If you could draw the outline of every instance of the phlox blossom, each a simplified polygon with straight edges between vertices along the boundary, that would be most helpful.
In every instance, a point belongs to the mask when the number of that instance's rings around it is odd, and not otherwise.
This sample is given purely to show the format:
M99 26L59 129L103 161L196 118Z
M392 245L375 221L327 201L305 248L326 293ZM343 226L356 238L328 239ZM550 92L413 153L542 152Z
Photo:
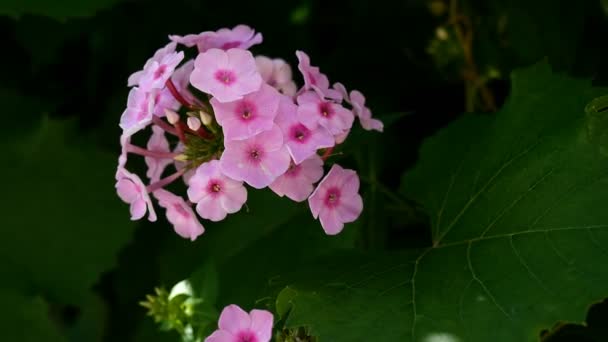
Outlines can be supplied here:
M182 197L177 196L170 192L163 189L157 189L153 194L158 201L160 206L166 209L166 215L167 219L174 227L175 232L182 237L187 238L193 241L200 235L204 233L204 228L197 218L190 205L186 203Z
M326 75L320 72L319 67L311 66L309 56L302 51L296 51L296 55L299 61L298 68L304 79L304 90L313 90L322 98L328 98L340 102L342 99L341 93L333 89L329 88L330 83Z
M261 43L263 39L261 33L257 33L250 27L246 25L238 25L232 29L224 28L214 32L212 31L207 31L196 34L191 34L184 36L173 35L169 36L172 41L186 46L187 47L197 46L199 52L204 52L210 49L215 48L226 50L233 48L248 49L252 46Z
M267 186L288 169L290 162L290 155L283 143L283 136L279 127L275 125L271 130L265 131L245 140L237 140L225 141L225 150L220 159L220 166L223 173L229 177L236 180L243 181L255 188L260 189Z
M308 200L314 218L319 218L324 231L329 235L335 235L342 231L344 224L355 221L361 213L363 208L362 198L358 193L360 184L359 179L355 171L342 168L340 165L334 164L324 179L319 184Z
M249 138L263 131L271 129L274 125L274 119L276 115L281 95L273 88L264 84L259 91L246 95L241 99L236 101L223 103L214 98L210 102L213 107L218 124L223 127L224 139L229 140L241 140Z
M351 111L334 102L325 100L321 98L314 92L308 91L298 96L297 101L299 105L297 110L298 114L298 120L311 129L315 128L320 125L328 130L333 135L338 135L343 133L351 128L355 117Z
M249 314L236 305L233 304L226 307L221 312L218 324L219 328L204 340L207 342L269 342L272 336L273 316L269 311L253 309Z
M281 59L271 59L265 56L256 56L255 61L262 78L264 82L273 87L283 94L292 97L296 94L297 88L295 83L292 78L292 71L290 65Z
M154 98L151 93L142 90L137 87L133 87L130 91L128 96L127 107L121 116L119 125L123 130L123 135L131 136L148 125L152 121L154 101Z
M274 122L282 129L284 142L295 163L298 164L315 154L319 148L328 148L334 146L334 138L326 128L322 126L317 126L313 128L309 128L299 121L297 113L298 107L294 104L290 98L283 96L279 105L278 114Z
M318 182L323 177L323 160L317 155L315 155L297 165L292 163L286 172L277 178L273 183L268 186L279 196L286 196L296 202L301 202L307 199L314 190L314 183Z
M241 99L243 96L259 90L262 84L262 79L258 71L252 53L246 50L233 48L226 51L214 48L199 54L195 60L194 69L190 77L191 84L198 89L206 93L210 94L220 102L228 102Z
M115 187L118 195L125 203L130 204L131 220L140 220L148 211L148 220L153 222L157 220L156 214L150 198L147 192L146 187L138 176L129 172L126 169L119 167L116 176L116 182Z
M135 86L139 84L141 79L146 72L146 69L148 69L155 63L159 63L167 56L174 53L177 45L175 42L170 42L165 46L157 50L153 56L147 60L142 70L136 72L130 75L128 79L128 86Z
M214 221L219 221L225 218L227 214L239 211L247 199L247 192L242 182L231 179L222 174L217 160L214 160L201 164L197 169L195 173L189 180L187 193L189 198L193 203L197 203L196 210L201 217Z

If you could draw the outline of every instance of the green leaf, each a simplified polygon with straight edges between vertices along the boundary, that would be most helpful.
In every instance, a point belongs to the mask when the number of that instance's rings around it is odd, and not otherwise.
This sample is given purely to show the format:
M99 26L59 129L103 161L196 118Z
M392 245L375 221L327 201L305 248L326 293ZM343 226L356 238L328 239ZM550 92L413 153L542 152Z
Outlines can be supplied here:
M287 328L305 326L322 341L380 340L398 341L537 341L542 329L548 329L558 321L582 322L589 305L608 295L608 272L603 266L608 259L608 210L604 210L608 199L608 159L601 154L599 145L588 136L584 105L607 90L591 88L590 83L553 74L545 63L514 73L512 95L503 109L494 116L467 115L424 143L418 165L403 177L403 193L417 199L427 208L432 225L433 245L423 250L390 255L345 255L324 259L330 261L298 273L278 297L277 310L282 314Z
M70 135L70 125L45 119L36 132L3 145L4 158L0 176L4 180L0 205L3 209L3 227L0 231L0 279L14 279L10 286L41 294L53 301L76 304L88 297L89 291L101 274L114 266L118 252L131 238L134 226L129 220L128 209L116 195L113 187L116 157L96 149L79 139Z
M2 332L3 341L36 342L42 341L55 342L67 342L49 315L50 311L49 305L40 297L32 297L21 294L9 289L3 289L0 292L0 301L2 304L0 311L0 329Z
M6 15L14 17L19 17L26 14L38 15L51 17L58 20L63 20L76 17L88 17L93 15L100 10L108 8L115 4L120 0L95 0L89 1L67 0L48 1L44 0L3 0L0 4L0 15Z

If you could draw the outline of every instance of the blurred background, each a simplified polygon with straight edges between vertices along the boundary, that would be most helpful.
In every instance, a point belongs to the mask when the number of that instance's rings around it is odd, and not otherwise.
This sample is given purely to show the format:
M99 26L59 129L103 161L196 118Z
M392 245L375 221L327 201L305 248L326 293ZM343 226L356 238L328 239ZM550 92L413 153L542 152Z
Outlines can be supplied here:
M0 341L179 341L176 332L161 332L139 303L158 286L168 287L198 271L217 287L218 307L234 302L250 309L262 295L267 281L278 269L297 267L298 262L330 248L392 249L427 245L431 237L425 219L414 209L402 213L390 207L402 173L415 162L421 141L465 112L490 113L498 110L509 93L509 73L514 69L546 59L554 69L577 77L593 78L599 86L608 82L608 1L515 0L511 1L451 0L254 1L158 0L2 0L0 7L0 31L3 38L0 68L0 99L3 122L0 137L3 152L0 243ZM337 158L344 165L359 169L364 181L375 186L363 188L367 208L362 219L330 242L318 242L323 233L304 208L264 191L250 195L249 210L217 225L208 225L206 234L193 243L179 238L167 223L129 222L128 208L114 195L114 172L119 150L119 118L127 103L127 76L140 69L155 50L167 43L169 34L183 35L242 24L249 25L264 35L264 43L253 48L253 53L282 58L296 66L295 50L304 50L331 80L364 92L374 115L386 122L385 134L354 132ZM577 326L577 340L594 339L586 327Z

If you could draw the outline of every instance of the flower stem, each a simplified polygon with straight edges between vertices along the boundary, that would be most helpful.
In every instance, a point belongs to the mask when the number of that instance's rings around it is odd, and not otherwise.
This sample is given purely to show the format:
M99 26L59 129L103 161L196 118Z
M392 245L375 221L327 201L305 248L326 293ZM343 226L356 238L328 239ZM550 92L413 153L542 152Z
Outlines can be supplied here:
M184 106L190 109L194 109L194 106L190 103L180 94L170 77L166 82L166 86L169 91L170 91L174 98Z
M187 171L187 170L186 166L171 175L164 178L156 182L151 184L146 187L147 192L151 193L161 188L162 188L178 179L180 177Z
M159 117L155 115L153 117L153 123L155 124L167 132L176 136L178 135L178 134L174 127L172 126L168 123L163 120Z
M132 153L147 157L149 157L159 159L172 159L178 155L180 154L178 153L166 152L154 151L148 150L138 146L130 144L128 144L127 147L127 152Z
M331 148L326 149L321 158L322 158L323 161L325 161L331 156L334 149L334 147L329 147Z

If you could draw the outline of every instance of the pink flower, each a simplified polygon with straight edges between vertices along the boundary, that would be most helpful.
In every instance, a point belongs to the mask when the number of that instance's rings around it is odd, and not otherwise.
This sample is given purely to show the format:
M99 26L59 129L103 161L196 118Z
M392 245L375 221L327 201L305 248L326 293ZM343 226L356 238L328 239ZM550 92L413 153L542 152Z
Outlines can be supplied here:
M211 49L203 53L199 54L195 61L195 67L190 77L191 84L198 89L213 96L220 102L227 102L239 100L244 96L260 89L262 83L262 79L256 67L254 58L250 52L242 49L229 49L227 52L219 49Z
M147 68L148 70L154 62L158 63L162 61L165 56L169 55L175 52L176 44L177 43L171 42L164 47L157 50L153 56L147 60L142 70L136 72L129 76L128 81L128 86L134 86L139 84L141 79L145 73Z
M250 27L246 25L239 25L231 29L224 28L217 31L206 39L205 49L218 48L226 50L233 48L247 49L254 45L262 43L263 38L261 33L257 33Z
M152 222L156 221L157 218L151 201L146 189L146 187L138 176L127 171L126 169L119 167L116 176L117 181L115 186L119 197L126 203L130 205L131 220L139 220L148 212L148 220Z
M299 121L297 113L298 108L288 97L282 97L280 102L278 114L275 120L276 124L280 127L283 133L284 142L291 156L296 164L298 164L315 154L318 149L322 148L326 148L334 146L334 139L327 129L321 126L310 129Z
M197 34L189 34L184 36L174 35L169 35L169 39L173 42L181 44L187 47L192 47L196 45L198 46L200 52L204 52L206 44L208 38L215 34L215 32L207 31Z
M214 221L219 221L225 218L229 214L239 211L247 199L247 193L245 188L242 183L231 179L222 174L217 160L213 160L199 166L189 182L189 186L187 191L190 201L197 203L196 210L201 217Z
M197 218L192 209L181 197L175 195L170 192L163 189L157 189L153 194L159 202L160 206L166 209L166 215L167 219L174 227L175 232L182 237L187 238L193 241L200 235L204 233L204 228Z
M137 87L135 87L130 90L128 97L127 106L121 117L119 126L123 129L123 135L130 136L147 126L152 120L154 100L150 93L141 90Z
M297 202L301 202L307 199L314 190L313 184L319 181L323 175L323 161L318 155L314 155L298 165L292 163L287 171L268 186L278 195L282 197L285 196Z
M273 121L277 113L280 98L280 94L273 88L264 83L259 91L246 95L241 99L236 101L223 103L214 98L210 102L213 107L218 124L223 127L224 138L227 140L241 140L249 138L261 132L271 129L274 125Z
M145 162L148 168L146 176L153 182L158 181L161 177L166 167L172 163L173 159L165 158L161 159L159 158L145 157ZM152 126L153 133L150 138L147 144L147 150L155 152L170 152L169 143L165 136L163 129L157 126Z
M288 169L290 162L290 157L288 152L283 143L283 138L280 128L275 125L271 130L262 132L255 136L245 140L239 140L225 141L225 150L222 155L220 161L220 166L223 173L229 177L239 181L243 181L255 188L260 189L267 186Z
M173 41L189 47L196 45L198 48L199 52L204 52L210 49L215 48L226 50L233 48L247 49L254 45L261 43L263 39L261 33L256 34L254 30L248 26L244 25L239 25L231 29L224 28L214 32L207 31L196 34L191 34L184 36L173 35L168 37Z
M379 120L372 118L372 114L370 109L365 106L365 98L362 93L356 90L352 90L350 94L350 100L353 107L353 111L357 117L358 117L362 127L366 130L375 130L381 132L383 131L383 123Z
M219 329L205 339L205 342L269 342L272 336L273 316L269 311L253 309L249 314L236 305L232 304L224 308L220 316L218 325Z
M178 64L184 59L184 52L174 52L164 56L158 61L152 61L144 70L138 82L139 87L145 90L156 89L161 89L165 87L166 81L170 78Z
M338 135L343 133L351 128L354 120L354 116L352 112L336 103L322 99L316 93L308 91L300 95L297 99L299 106L297 111L299 121L310 129L314 129L318 124L327 129L332 135Z
M363 207L362 198L358 193L359 187L359 179L355 171L341 168L338 164L334 164L327 176L323 179L309 198L309 204L314 218L318 217L325 232L329 235L334 235L339 233L343 228L345 223L353 222L358 218L362 211Z
M340 92L329 88L329 81L326 75L320 72L319 68L310 65L310 59L308 55L302 51L295 51L299 62L298 67L304 79L305 84L304 87L305 90L313 90L322 98L329 98L340 102L342 99Z
M297 88L295 83L292 78L292 71L290 66L283 59L271 59L265 56L256 56L255 60L259 71L264 82L273 87L283 94L292 97L296 94Z

